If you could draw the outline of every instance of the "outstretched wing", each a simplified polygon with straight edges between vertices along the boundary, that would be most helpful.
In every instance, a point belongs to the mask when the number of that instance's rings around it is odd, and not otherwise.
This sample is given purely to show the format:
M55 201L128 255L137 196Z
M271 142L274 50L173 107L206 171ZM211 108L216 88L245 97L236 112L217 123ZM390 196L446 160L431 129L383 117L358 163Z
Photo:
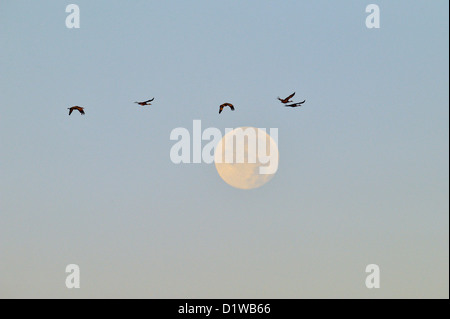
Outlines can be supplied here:
M306 102L306 100L305 100L301 102L296 103L300 105Z
M69 108L69 114L70 116L73 111L73 108Z
M286 101L290 101L288 100L291 99L295 94L295 92L293 93L286 98Z
M81 108L78 109L81 114L84 115L85 115L85 113L83 109Z
M155 99L153 97L152 99L145 101L145 103L151 102Z
M220 105L219 115L221 113L225 106L226 108L227 106L230 107L231 110L234 111L234 106L230 103L222 103L224 104Z

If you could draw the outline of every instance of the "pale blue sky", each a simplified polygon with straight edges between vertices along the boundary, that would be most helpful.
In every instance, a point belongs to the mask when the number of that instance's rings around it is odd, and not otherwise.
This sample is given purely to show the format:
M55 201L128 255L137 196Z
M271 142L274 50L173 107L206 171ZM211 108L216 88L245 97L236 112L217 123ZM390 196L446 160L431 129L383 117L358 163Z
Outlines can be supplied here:
M449 284L449 151L449 25L447 1L264 1L7 1L0 2L0 279L0 297L19 297L258 298L448 298ZM213 164L174 165L170 160L170 131L178 126L192 130L192 120L200 118L203 127L232 128L247 126L279 129L280 166L276 176L262 188L248 191L234 189L221 180ZM81 266L81 290L65 289L65 265L73 263ZM365 265L373 263L381 267L381 289L371 291L365 287ZM65 6L75 2L81 9L81 29L67 29ZM367 29L365 7L374 2L381 8L381 29ZM284 109L275 98L297 91L296 99L308 100L303 108ZM87 116L68 115L67 106L84 105ZM237 111L218 114L218 106L224 102L234 103ZM155 97L152 107L142 109L132 102Z

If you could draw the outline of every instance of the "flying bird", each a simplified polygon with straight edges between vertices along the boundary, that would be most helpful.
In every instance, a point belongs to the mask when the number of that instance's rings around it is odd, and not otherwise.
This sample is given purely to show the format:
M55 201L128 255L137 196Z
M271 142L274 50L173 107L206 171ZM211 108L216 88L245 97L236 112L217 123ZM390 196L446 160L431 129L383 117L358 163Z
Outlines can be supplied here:
M304 101L291 104L285 105L287 107L296 107L300 106L307 101L305 99Z
M293 93L284 99L281 99L279 96L278 98L281 102L281 103L285 104L291 102L293 102L289 100L295 95L295 92Z
M67 109L71 110L69 111L69 115L71 115L71 113L75 110L79 111L82 114L80 115L85 115L84 108L79 106L74 106Z
M219 114L223 111L224 107L228 107L226 106L231 107L229 108L233 111L235 110L234 106L230 103L225 103L221 105L220 104Z
M154 99L153 97L152 99L142 102L133 102L136 103L142 106L151 105L150 101L151 103Z

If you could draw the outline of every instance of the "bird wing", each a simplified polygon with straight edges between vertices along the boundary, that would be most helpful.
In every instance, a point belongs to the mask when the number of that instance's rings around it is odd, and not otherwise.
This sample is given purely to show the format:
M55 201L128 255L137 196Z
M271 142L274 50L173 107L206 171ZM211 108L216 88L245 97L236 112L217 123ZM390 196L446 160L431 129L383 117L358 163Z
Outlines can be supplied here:
M73 108L69 108L69 114L70 116L73 111Z
M235 109L233 105L231 104L227 105L230 107L233 112Z
M81 114L84 115L85 115L84 109L82 108L80 108L78 109Z
M305 100L301 102L296 103L299 104L300 104L300 105L306 102L306 100Z
M295 92L293 93L286 98L287 101L292 98L295 94Z
M220 105L219 114L223 111L224 105Z
M151 102L155 99L153 97L152 99L145 101L145 103Z

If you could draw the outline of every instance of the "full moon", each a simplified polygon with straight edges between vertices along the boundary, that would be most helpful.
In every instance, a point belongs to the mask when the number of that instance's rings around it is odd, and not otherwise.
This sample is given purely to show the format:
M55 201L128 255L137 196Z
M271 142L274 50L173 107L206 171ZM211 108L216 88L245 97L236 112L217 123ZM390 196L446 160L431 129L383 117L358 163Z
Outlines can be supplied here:
M242 127L233 130L225 135L217 145L214 156L215 166L220 177L229 185L239 189L254 189L262 186L272 179L277 171L279 156L277 144L273 138L268 134L264 130L252 127Z

